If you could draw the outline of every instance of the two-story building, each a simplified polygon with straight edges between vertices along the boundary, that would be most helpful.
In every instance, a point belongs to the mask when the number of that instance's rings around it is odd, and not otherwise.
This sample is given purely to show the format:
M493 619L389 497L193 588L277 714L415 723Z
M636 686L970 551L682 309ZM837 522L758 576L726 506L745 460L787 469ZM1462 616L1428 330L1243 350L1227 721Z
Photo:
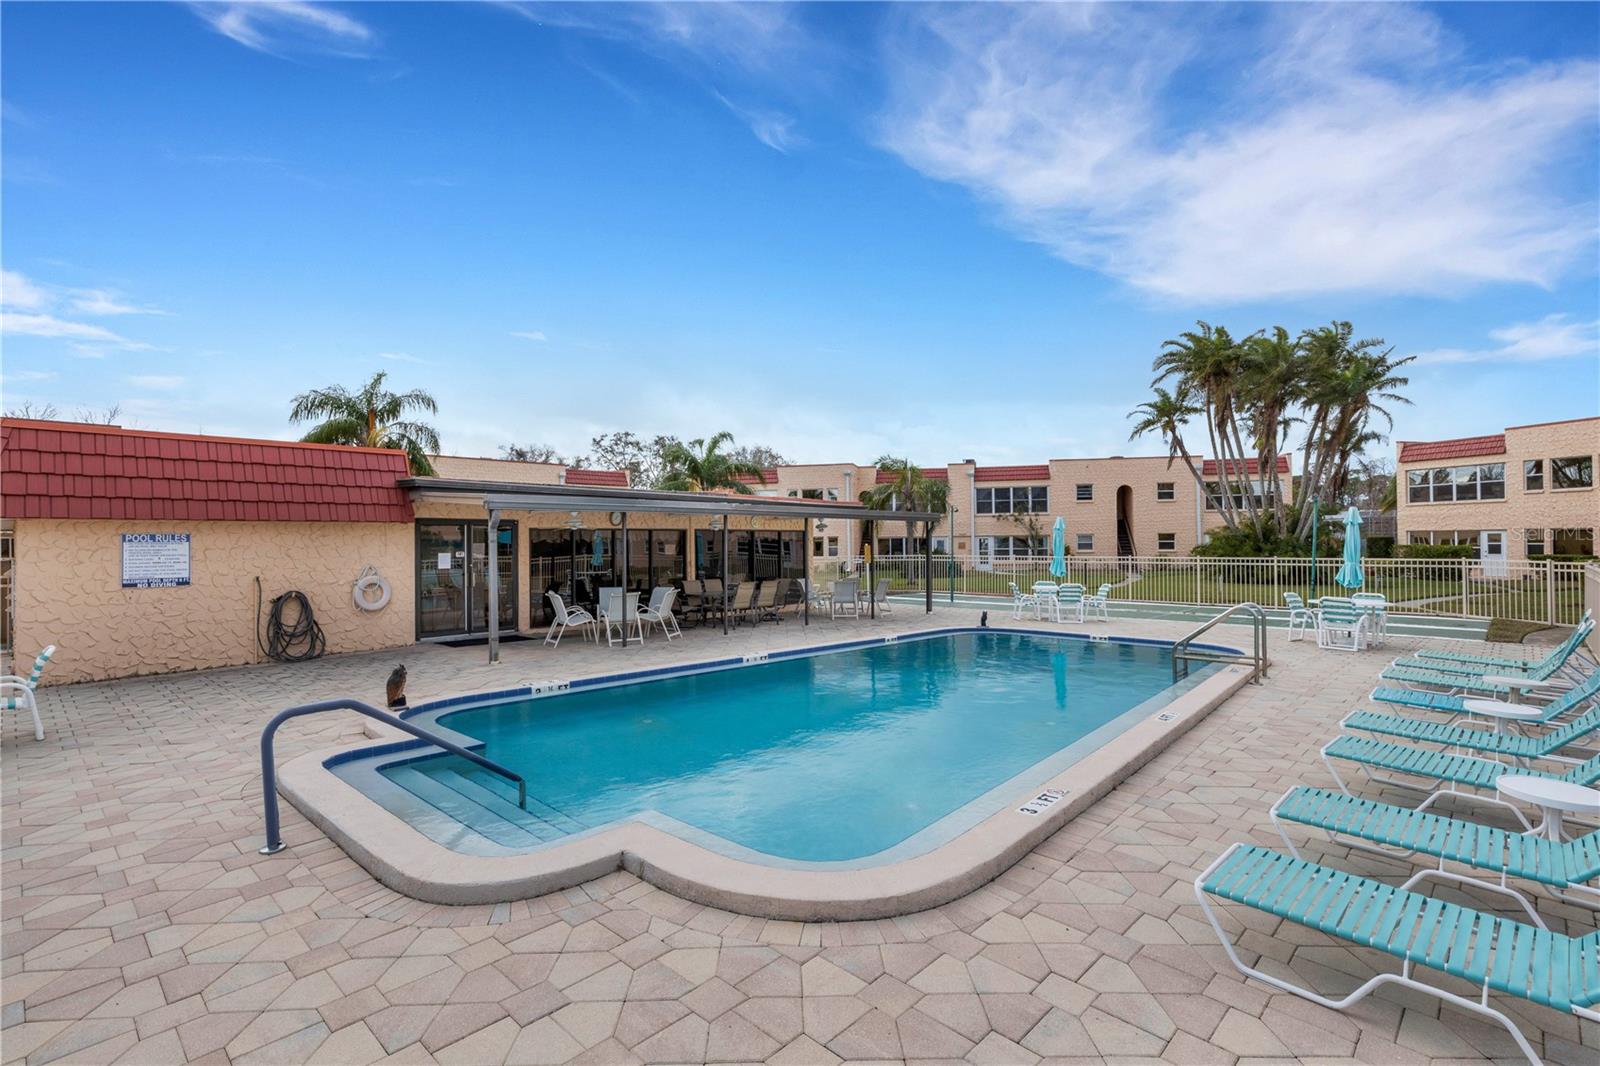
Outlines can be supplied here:
M1402 544L1465 544L1475 546L1487 576L1506 572L1508 563L1547 555L1593 556L1600 523L1600 497L1595 490L1595 464L1600 455L1600 417L1508 427L1499 433L1445 440L1398 442L1397 541Z
M921 469L926 477L948 482L950 512L933 534L933 549L980 563L997 558L1045 554L1056 517L1065 518L1068 549L1079 555L1141 555L1186 554L1224 524L1217 503L1218 462L1204 459L1202 473L1210 490L1203 495L1185 467L1162 456L1055 459L1039 464L983 466L970 459ZM758 494L844 500L858 499L862 491L892 481L892 475L867 464L833 463L771 467L752 486ZM851 559L860 555L862 530L836 524L813 532L813 557ZM916 554L926 547L920 536L910 538L894 523L879 523L873 547L880 555ZM1247 480L1261 497L1264 483L1252 459L1243 478L1234 478L1236 491ZM1287 494L1291 478L1290 458L1281 456L1276 470L1280 489Z

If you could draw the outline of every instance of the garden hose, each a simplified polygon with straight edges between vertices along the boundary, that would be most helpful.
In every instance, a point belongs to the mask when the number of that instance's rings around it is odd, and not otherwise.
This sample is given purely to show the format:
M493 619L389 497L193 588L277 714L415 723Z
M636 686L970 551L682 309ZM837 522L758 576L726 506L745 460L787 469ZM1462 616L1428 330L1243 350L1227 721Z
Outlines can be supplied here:
M272 599L266 623L266 638L262 637L261 619L263 608L263 595L261 579L257 575L258 611L256 628L258 645L264 655L278 662L302 662L320 658L326 651L323 631L316 621L308 598L301 592L292 589ZM286 618L285 607L289 603L296 607L292 616Z

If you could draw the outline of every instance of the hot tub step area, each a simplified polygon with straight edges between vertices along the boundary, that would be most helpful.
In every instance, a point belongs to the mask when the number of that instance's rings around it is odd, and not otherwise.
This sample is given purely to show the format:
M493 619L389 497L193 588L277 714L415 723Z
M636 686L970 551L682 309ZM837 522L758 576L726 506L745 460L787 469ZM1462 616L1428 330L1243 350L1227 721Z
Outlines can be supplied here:
M413 766L393 768L388 774L391 780L466 827L497 844L513 848L527 848L567 836L583 827L546 807L541 811L531 798L526 812L517 807L514 799L507 799L494 790L448 767L430 766L426 772ZM547 811L567 824L559 825L542 816Z

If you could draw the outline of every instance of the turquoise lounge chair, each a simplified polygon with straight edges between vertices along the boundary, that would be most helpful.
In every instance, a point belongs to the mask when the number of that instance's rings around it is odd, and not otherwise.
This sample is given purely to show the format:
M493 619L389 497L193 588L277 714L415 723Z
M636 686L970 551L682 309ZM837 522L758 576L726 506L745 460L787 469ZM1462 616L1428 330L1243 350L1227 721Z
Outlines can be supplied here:
M1536 925L1546 926L1526 894L1510 887L1505 880L1512 876L1544 885L1565 901L1600 910L1600 889L1593 884L1600 876L1600 833L1594 833L1563 843L1344 794L1334 790L1301 786L1288 790L1268 811L1282 839L1297 859L1302 857L1288 834L1285 821L1322 829L1330 838L1349 837L1362 842L1351 845L1392 857L1407 858L1421 854L1438 860L1437 866L1423 869L1400 886L1407 889L1424 880L1444 880L1473 886L1514 897ZM1496 882L1446 869L1447 861L1500 875Z
M1460 1009L1492 1019L1505 1027L1529 1061L1537 1066L1542 1062L1525 1036L1506 1014L1488 1004L1492 991L1600 1022L1600 931L1575 938L1484 913L1251 845L1234 843L1194 880L1197 900L1234 966L1249 977L1335 1010L1343 1010L1385 984L1397 984L1440 999ZM1340 999L1333 999L1246 964L1240 958L1214 912L1210 897L1230 901L1316 930L1359 947L1372 948L1403 960L1400 971L1377 974ZM1416 980L1411 971L1421 965L1468 981L1482 991L1471 998Z
M1475 668L1479 673L1497 673L1501 672L1532 673L1540 669L1551 659L1559 656L1564 660L1577 650L1594 626L1593 612L1586 610L1580 622L1570 636L1541 660L1512 659L1446 651L1422 650L1417 653L1419 657L1431 661L1430 665L1436 669L1445 669L1444 663L1455 663Z
M1466 713L1465 700L1472 697L1445 694L1426 690L1380 686L1369 693L1369 698L1376 701L1423 710L1460 714Z
M1386 680L1395 681L1414 686L1440 688L1452 693L1462 692L1502 699L1510 695L1511 690L1508 686L1489 682L1480 676L1455 674L1442 671L1402 667L1393 663L1379 675Z
M1559 774L1531 767L1514 766L1475 756L1442 752L1389 741L1353 736L1340 736L1321 749L1322 759L1342 793L1352 795L1334 763L1336 759L1355 763L1374 781L1425 792L1428 787L1372 773L1373 768L1396 772L1445 785L1434 789L1415 809L1424 810L1443 797L1455 797L1508 809L1526 830L1533 828L1519 807L1494 795L1496 781L1503 775L1537 776L1593 787L1600 781L1600 754Z
M1420 652L1416 658L1398 658L1393 665L1397 667L1421 669L1476 676L1494 675L1527 677L1537 680L1549 679L1566 666L1572 654L1587 635L1590 627L1587 623L1576 628L1571 636L1539 661L1514 661L1500 660L1490 663L1483 663L1435 657L1436 653Z
M1340 723L1344 729L1505 756L1520 760L1555 758L1560 750L1600 730L1600 708L1595 708L1559 727L1534 735L1501 732L1480 728L1358 710L1346 716ZM1576 762L1580 760L1565 759L1559 761Z
M1510 704L1457 695L1449 695L1423 690L1380 687L1374 689L1370 695L1373 700L1416 709L1460 715L1493 714L1494 709L1483 704L1492 703L1506 712L1506 716L1533 723L1548 722L1560 717L1585 701L1600 695L1600 670L1596 670L1580 684L1561 693L1540 708L1530 704ZM1478 704L1476 713L1468 703Z

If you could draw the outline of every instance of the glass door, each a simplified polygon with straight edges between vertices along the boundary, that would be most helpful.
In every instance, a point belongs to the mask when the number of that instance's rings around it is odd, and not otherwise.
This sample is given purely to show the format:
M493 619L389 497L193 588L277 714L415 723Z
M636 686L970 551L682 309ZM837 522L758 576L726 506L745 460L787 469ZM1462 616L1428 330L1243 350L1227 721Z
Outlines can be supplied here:
M469 523L469 632L482 633L488 631L488 531L486 523ZM518 590L515 563L516 524L502 521L497 530L497 568L499 584L499 627L502 633L514 630Z
M1483 575L1490 578L1502 578L1507 576L1508 570L1504 541L1505 535L1504 531L1480 531L1479 536L1479 554Z
M425 637L463 633L466 629L467 577L467 548L466 525L462 522L420 522L417 527L418 575L418 636Z

